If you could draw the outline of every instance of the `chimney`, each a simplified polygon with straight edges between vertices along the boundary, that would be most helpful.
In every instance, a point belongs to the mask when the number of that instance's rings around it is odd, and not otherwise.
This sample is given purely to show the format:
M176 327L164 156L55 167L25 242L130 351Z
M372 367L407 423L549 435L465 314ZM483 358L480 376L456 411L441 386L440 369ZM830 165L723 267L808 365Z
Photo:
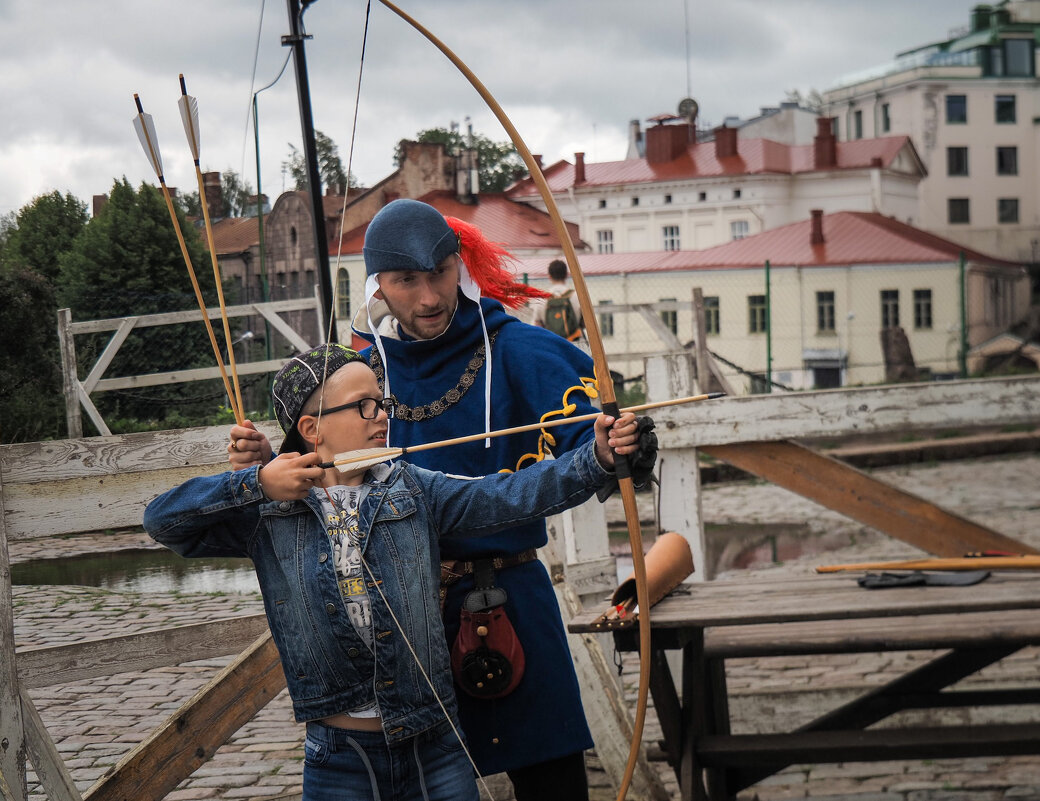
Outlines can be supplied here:
M223 217L223 202L222 197L221 174L218 172L208 172L203 175L204 194L206 196L199 201L205 203L211 219L218 219Z
M542 154L532 154L532 157L539 169L539 170L543 170Z
M828 117L820 117L816 119L817 127L817 132L814 138L814 166L818 169L833 167L837 166L836 142L833 126L834 118Z
M92 202L92 213L93 217L98 217L101 211L107 202L109 196L102 194L98 195L93 195Z
M577 185L586 181L585 171L584 152L574 152L575 162L575 167L574 184Z
M738 155L737 142L737 129L724 126L714 129L715 141L715 152L718 159L736 156Z
M627 159L635 159L644 157L645 151L642 132L639 119L631 119L629 125L629 135L628 148L626 156Z
M814 246L824 244L825 242L823 231L823 210L814 208L811 212L811 221L810 244Z
M691 141L692 128L688 124L674 125L657 124L646 131L645 157L649 164L666 163L674 160L684 153Z
M456 195L458 202L466 204L474 204L478 202L479 185L478 156L475 148L467 148L460 151L456 157Z

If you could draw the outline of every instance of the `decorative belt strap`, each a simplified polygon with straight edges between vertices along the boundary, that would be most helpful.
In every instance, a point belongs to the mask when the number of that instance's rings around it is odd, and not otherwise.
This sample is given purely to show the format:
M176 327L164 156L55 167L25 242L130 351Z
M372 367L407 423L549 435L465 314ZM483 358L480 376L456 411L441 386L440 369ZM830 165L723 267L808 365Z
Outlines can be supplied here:
M521 564L533 561L538 558L536 549L529 549L516 554L470 561L454 560L446 560L441 562L440 600L443 607L447 589L469 574L480 574L485 575L488 570L500 570L517 566Z

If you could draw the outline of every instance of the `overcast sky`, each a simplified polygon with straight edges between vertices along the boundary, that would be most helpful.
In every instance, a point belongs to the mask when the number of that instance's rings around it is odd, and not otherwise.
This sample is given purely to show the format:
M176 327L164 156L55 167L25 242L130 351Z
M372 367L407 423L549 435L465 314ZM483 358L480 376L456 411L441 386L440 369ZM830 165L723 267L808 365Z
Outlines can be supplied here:
M749 116L782 100L787 89L825 89L843 75L886 62L898 52L946 37L951 29L966 26L972 0L486 0L399 0L400 5L452 47L500 101L533 152L543 154L547 163L583 150L591 162L625 157L628 121L673 111L688 89L700 106L702 119L718 124L727 115ZM89 201L123 175L134 185L155 179L132 129L135 91L155 121L168 185L195 190L195 174L178 113L179 72L199 102L202 169L238 171L254 189L257 183L250 112L252 92L274 81L288 53L280 38L289 31L286 3L279 0L48 0L0 0L0 216L18 210L34 197L56 189ZM471 118L475 130L499 142L508 138L467 82L444 57L388 9L372 3L352 172L368 186L392 172L394 143L423 129ZM314 124L336 142L346 165L365 16L365 0L316 0L304 16ZM280 165L302 138L292 62L278 82L259 95L261 187L272 199L287 187Z

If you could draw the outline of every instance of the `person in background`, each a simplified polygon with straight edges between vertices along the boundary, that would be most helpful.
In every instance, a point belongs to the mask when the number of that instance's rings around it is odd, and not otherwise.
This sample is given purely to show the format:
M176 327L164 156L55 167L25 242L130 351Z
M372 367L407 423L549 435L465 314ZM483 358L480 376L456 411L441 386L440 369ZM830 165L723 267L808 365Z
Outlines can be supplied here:
M551 297L541 303L535 303L533 323L549 330L573 343L581 342L583 335L583 321L579 302L576 294L568 282L568 268L564 261L557 259L550 262L548 269Z

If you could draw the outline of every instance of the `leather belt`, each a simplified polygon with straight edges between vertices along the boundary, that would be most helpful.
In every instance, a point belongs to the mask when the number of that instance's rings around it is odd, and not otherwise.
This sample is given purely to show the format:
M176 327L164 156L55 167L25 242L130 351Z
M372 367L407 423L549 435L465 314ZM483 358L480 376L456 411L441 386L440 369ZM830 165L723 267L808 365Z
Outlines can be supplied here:
M441 562L440 599L442 609L446 596L447 588L455 584L465 576L490 569L495 571L513 567L538 559L536 549L529 549L516 554L479 559L470 561L460 560L445 560Z

